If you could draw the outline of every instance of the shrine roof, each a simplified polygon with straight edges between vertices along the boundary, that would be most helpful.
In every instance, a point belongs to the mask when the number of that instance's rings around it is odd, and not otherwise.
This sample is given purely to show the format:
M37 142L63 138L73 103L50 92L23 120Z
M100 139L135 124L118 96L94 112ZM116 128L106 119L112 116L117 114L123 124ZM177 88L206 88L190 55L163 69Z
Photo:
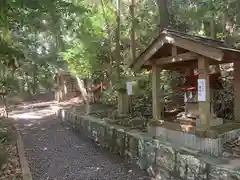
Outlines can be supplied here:
M169 57L174 57L171 55L163 54L167 52L166 51L167 45L169 49L169 45L174 46L181 49L184 53L182 54L181 58L188 56L188 61L190 58L194 59L194 57L189 57L190 53L185 52L192 52L197 55L201 55L213 60L225 62L226 59L229 59L227 61L232 62L235 60L240 59L240 50L234 48L234 47L227 45L224 41L216 40L204 37L191 35L186 33L181 32L169 29L163 29L159 36L153 40L151 44L134 60L131 62L129 67L135 69L135 70L144 66L147 61L156 60L160 60L164 59L165 61ZM167 63L173 63L176 61L170 61Z

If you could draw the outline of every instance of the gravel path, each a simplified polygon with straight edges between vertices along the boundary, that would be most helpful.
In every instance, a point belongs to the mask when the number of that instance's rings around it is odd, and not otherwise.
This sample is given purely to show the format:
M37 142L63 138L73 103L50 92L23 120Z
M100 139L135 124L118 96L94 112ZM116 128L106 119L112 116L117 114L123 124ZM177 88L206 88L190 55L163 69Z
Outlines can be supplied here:
M52 110L45 107L44 109L28 109L23 112L15 112L14 116L18 118L16 121L22 135L25 148L31 171L33 176L33 180L146 180L150 179L146 174L134 166L129 164L121 158L110 154L107 150L103 149L84 137L83 135L72 132L66 127L62 126L60 121L54 116Z

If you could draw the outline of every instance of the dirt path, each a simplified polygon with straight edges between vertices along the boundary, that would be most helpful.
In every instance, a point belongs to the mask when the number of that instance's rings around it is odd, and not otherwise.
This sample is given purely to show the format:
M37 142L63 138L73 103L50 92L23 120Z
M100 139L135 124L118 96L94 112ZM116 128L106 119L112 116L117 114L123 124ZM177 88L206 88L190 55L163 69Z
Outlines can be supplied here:
M31 106L11 113L16 119L16 123L22 135L25 148L31 171L33 176L33 180L146 180L150 179L146 174L134 166L129 164L121 158L110 154L111 153L94 144L88 139L86 139L83 135L74 133L66 127L62 125L60 121L54 116L54 112L50 107L36 108Z

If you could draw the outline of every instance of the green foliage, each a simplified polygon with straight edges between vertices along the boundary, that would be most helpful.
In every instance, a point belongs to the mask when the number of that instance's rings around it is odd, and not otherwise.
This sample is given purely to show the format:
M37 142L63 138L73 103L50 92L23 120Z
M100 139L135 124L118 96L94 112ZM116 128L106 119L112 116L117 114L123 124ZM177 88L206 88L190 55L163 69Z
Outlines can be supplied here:
M117 103L117 92L112 90L113 89L107 89L107 90L103 92L101 99L101 103L102 102L107 105L116 105Z
M9 143L12 139L13 141L13 129L12 127L1 122L0 125L1 129L0 127L0 144Z
M116 36L116 25L115 2L107 0L91 3L91 1L77 0L56 0L52 1L46 0L2 0L0 4L0 82L1 88L13 93L25 92L33 94L43 89L48 89L52 87L53 83L53 74L66 62L70 71L82 77L86 77L91 78L99 82L104 82L108 89L104 96L104 102L108 102L112 98L112 102L116 102L116 95L115 90L120 89L125 90L126 86L126 80L131 79L133 73L126 68L126 66L132 58L130 48L130 37L131 21L128 1L121 1L120 47L121 46L120 68L121 82L117 78L117 68L115 44ZM225 39L232 35L232 39L231 45L239 41L239 23L240 15L239 11L240 5L240 1L236 0L172 0L168 2L170 18L170 26L175 29L192 34L200 35L209 37L213 35L218 39ZM137 55L148 46L151 41L158 35L160 21L158 9L156 1L141 0L136 2L135 11L136 47ZM169 101L177 97L182 95L174 90L181 80L181 75L173 72L165 71L161 74L161 93L165 101ZM138 98L143 98L150 103L151 99L151 78L147 75L142 75L139 77L132 78L139 83L139 91L134 95Z
M63 22L68 25L71 21L67 18L73 15L78 15L84 12L85 8L79 4L74 3L70 1L60 0L53 1L43 0L35 0L30 2L25 0L21 0L17 1L13 0L5 0L1 2L0 36L0 58L1 68L5 70L1 74L1 87L11 91L17 90L19 92L27 90L31 95L42 89L47 89L53 85L53 77L55 70L61 66L62 57L59 54L64 46L61 35ZM5 83L6 80L9 83Z
M4 165L5 165L7 161L8 157L7 159L7 154L4 149L3 150L0 146L0 170L3 166Z
M101 7L92 7L86 6L87 10L85 14L84 12L81 17L74 17L76 22L74 28L75 29L66 29L68 36L68 40L66 40L66 45L67 43L66 49L63 53L64 60L67 60L70 70L83 77L93 77L96 72L101 71L105 68L104 66L105 60L109 61L107 58L109 52L110 46L107 41L107 34L104 30L104 26L105 21L102 15L99 11L101 11ZM106 8L106 14L109 14L111 12ZM111 20L110 16L107 20Z
M9 119L4 118L0 118L0 170L6 162L7 162L8 158L7 154L4 148L7 144L9 144L14 140L16 139L14 134L15 130Z

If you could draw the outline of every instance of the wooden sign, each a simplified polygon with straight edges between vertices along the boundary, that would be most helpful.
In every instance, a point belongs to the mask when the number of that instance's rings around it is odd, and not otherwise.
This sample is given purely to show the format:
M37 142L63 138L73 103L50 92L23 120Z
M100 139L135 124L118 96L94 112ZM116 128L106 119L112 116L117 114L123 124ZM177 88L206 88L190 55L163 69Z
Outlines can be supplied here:
M199 101L201 102L206 101L206 83L205 79L198 79L198 101Z
M200 128L201 123L200 125L200 119L196 119L196 128Z
M187 92L184 92L184 103L188 102L187 101Z
M133 93L132 82L128 82L126 83L127 89L127 94L129 95L133 95Z

